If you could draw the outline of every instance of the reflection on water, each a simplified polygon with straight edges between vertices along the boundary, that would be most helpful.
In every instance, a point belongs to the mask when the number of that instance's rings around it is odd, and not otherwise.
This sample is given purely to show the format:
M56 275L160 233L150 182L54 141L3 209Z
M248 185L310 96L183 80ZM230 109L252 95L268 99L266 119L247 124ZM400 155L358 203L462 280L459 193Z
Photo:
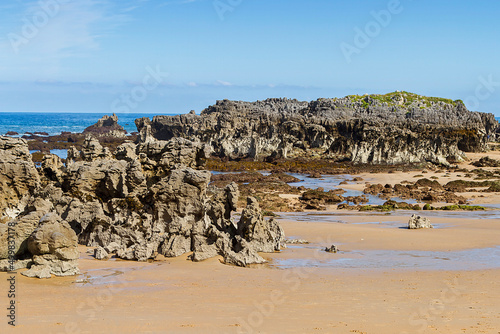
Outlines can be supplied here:
M109 268L105 269L92 269L88 270L80 275L78 279L74 282L85 285L87 284L98 285L116 284L122 282L119 280L117 280L117 277L123 275L124 271L116 269Z
M500 246L492 248L476 249L444 252L430 251L406 251L384 250L367 250L347 252L341 252L333 254L324 252L318 249L314 251L316 253L310 258L274 259L270 265L277 268L310 267L319 267L367 269L410 269L433 270L478 270L500 268Z
M348 174L336 175L324 175L320 178L312 178L305 174L295 173L285 173L301 180L298 182L287 183L291 186L298 187L302 186L309 189L316 189L321 187L326 191L338 189L343 189L340 183L349 179L352 179L352 176ZM377 196L366 194L368 202L364 204L377 205L381 205L388 201ZM341 195L345 197L352 196L354 197L363 195L362 191L348 189L344 189L345 193ZM399 202L405 202L409 204L417 204L418 202L412 199L404 200L398 197L394 197L390 199ZM225 172L211 171L211 173L215 175L222 174L236 174L241 172ZM270 175L272 173L259 171L264 176ZM346 203L345 201L339 204Z
M443 211L439 210L427 211L423 210L419 211L403 210L396 210L398 211L382 212L374 211L366 212L350 211L330 213L320 211L285 213L279 213L279 217L276 219L281 219L306 222L321 222L344 223L346 222L342 220L342 217L350 217L354 216L359 217L378 217L383 218L379 221L374 223L384 222L386 224L388 223L387 218L394 216L407 216L409 217L413 214L422 215L426 217L447 218L487 219L500 219L500 210L474 211Z
M294 173L286 173L302 180L299 182L289 183L289 185L298 187L303 186L306 188L315 189L319 187L323 188L327 191L342 188L341 182L342 182L353 177L349 174L337 175L323 175L321 179L315 178L311 178L306 175L302 174ZM387 201L386 199L383 199L373 195L365 195L369 199L367 204L374 205L381 205ZM341 195L345 197L350 196L359 196L363 195L362 191L348 189L344 189L345 193ZM415 204L418 202L412 199L406 200L396 197L390 199L399 202L405 202L409 204Z

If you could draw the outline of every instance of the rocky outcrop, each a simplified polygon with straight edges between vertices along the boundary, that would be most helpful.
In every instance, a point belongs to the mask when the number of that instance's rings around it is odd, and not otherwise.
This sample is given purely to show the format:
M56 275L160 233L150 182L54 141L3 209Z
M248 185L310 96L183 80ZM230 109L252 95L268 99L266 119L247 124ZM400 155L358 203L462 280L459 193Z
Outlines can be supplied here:
M245 240L249 242L253 248L260 252L271 252L278 251L284 242L285 238L284 232L281 227L273 217L266 221L264 218L258 202L254 197L247 197L247 206L243 211L240 219L238 223L238 234L242 236Z
M413 214L410 218L408 224L408 229L416 229L429 228L433 228L429 219L425 217L423 217Z
M191 258L196 262L221 254L225 263L241 266L266 262L257 252L273 252L279 250L284 240L284 234L277 221L264 219L257 200L250 198L239 222L233 221L232 214L235 210L239 195L238 187L234 182L223 188L209 187L211 173L202 169L209 152L207 145L180 138L162 141L151 138L137 144L126 142L117 148L114 157L89 135L81 152L72 149L65 166L56 156L46 155L40 170L43 185L30 192L23 211L11 222L15 227L15 256L17 263L31 267L24 274L30 277L43 277L71 275L77 273L77 242L92 247L96 247L95 258L100 259L116 256L122 259L144 261L155 258L159 254L172 258L192 251ZM0 223L0 239L7 245L9 230ZM8 249L0 247L0 259L8 259Z
M27 142L23 139L3 137L0 136L0 222L17 216L24 208L23 197L27 197L39 187L40 183L39 175L29 153Z
M79 155L77 153L76 156L86 161L93 161L99 159L111 159L111 153L107 147L103 148L99 141L92 135L87 135L84 141L83 145L82 150Z
M85 134L92 134L98 136L107 136L120 138L125 137L127 133L122 126L118 125L118 117L114 114L111 116L105 115L100 119L99 119L97 123L90 126L86 128L83 132Z
M249 197L247 201L247 207L243 210L241 218L236 224L230 220L231 212L236 209L236 204L239 194L238 187L234 182L222 189L217 189L206 207L207 217L215 223L199 228L194 238L194 252L191 258L195 261L200 261L218 255L223 256L224 263L240 266L246 266L250 264L258 264L267 262L256 252L273 252L278 251L284 246L284 233L280 226L273 218L265 220L255 198Z
M405 92L397 92L386 95L350 96L339 99L320 99L309 103L286 99L271 99L251 103L222 100L202 111L201 115L190 114L175 116L157 116L152 119L146 118L135 120L142 137L153 137L160 140L168 140L175 137L193 138L210 145L215 155L222 158L237 159L243 158L264 159L303 157L317 157L351 161L357 163L389 164L429 162L446 165L450 161L460 161L465 158L463 152L473 152L486 150L486 143L499 126L493 115L468 111L462 102L436 98L429 98Z
M198 261L221 254L227 263L242 265L264 262L257 252L278 250L283 233L275 221L265 225L261 214L257 218L260 224L253 236L245 239L231 220L231 214L235 209L239 194L236 184L207 193L211 174L201 169L207 154L205 145L178 138L167 141L147 140L138 144L134 149L133 144L127 143L118 148L115 153L118 159L74 162L68 165L63 189L66 193L75 195L66 204L61 205L60 213L78 232L80 242L93 247L101 247L123 259L145 261L159 254L169 257L175 257L193 251L192 259ZM262 235L268 227L270 236ZM260 211L252 206L257 215ZM99 252L99 258L104 252Z
M487 156L479 159L479 160L472 163L470 164L476 167L500 167L500 160L493 159Z

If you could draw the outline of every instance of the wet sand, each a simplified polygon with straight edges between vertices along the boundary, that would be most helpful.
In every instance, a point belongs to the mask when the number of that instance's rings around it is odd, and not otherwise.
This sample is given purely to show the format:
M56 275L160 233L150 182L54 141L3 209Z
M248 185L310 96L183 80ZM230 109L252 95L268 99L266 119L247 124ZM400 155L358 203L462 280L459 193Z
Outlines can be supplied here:
M310 240L311 244L292 246L280 253L264 254L271 264L246 269L223 265L216 258L197 264L186 260L186 256L149 263L118 261L95 261L82 246L81 276L46 280L28 279L18 274L18 326L11 332L81 333L339 333L497 333L500 326L500 269L468 270L427 270L423 267L412 268L384 266L380 268L350 268L314 265L310 260L323 261L350 256L350 252L377 250L434 251L449 252L494 247L500 239L499 220L433 219L442 227L430 230L409 230L398 227L408 218L396 216L389 217L395 224L385 228L372 223L374 217L354 215L342 218L342 223L301 222L281 220L288 235ZM296 258L306 260L306 265L283 269L276 265L279 261ZM321 248L332 243L338 244L342 252L335 254L322 252ZM2 291L7 273L1 273ZM498 249L492 255L498 261L500 255ZM1 324L3 333L7 326L5 321ZM6 306L6 295L0 301Z

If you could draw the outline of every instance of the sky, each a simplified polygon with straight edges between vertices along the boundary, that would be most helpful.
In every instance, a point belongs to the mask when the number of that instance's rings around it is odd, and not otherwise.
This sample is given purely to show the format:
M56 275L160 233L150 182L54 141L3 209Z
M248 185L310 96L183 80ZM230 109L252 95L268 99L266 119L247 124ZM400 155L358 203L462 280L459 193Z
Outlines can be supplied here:
M222 99L253 101L274 97L285 97L308 101L354 94L379 94L403 90L423 95L462 99L471 110L500 114L500 1L492 1L368 0L111 0L43 0L37 1L7 0L0 3L0 111L85 112L126 112L168 114L198 112Z

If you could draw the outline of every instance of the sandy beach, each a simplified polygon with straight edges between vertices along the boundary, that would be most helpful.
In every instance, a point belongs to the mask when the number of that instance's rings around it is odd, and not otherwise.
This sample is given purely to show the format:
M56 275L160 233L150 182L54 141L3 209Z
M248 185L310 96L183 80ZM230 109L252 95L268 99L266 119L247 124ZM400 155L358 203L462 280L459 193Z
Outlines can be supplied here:
M262 254L269 263L243 268L220 264L221 257L198 263L187 261L187 254L177 258L159 258L156 262L146 263L119 260L95 261L92 248L80 246L80 275L76 277L55 278L49 280L29 279L17 273L18 295L18 325L9 331L23 333L38 332L67 333L332 333L500 333L500 268L500 219L488 217L488 210L481 216L474 212L420 212L429 216L435 229L409 230L405 227L411 212L399 211L390 214L377 212L351 212L332 208L327 211L280 214L279 220L288 238L309 240L308 244L290 245L280 253ZM357 175L364 180L344 185L346 189L362 190L366 183L395 183L414 179L418 172L375 174L369 173ZM464 193L477 204L500 203L497 193L476 193ZM426 177L434 176L441 183L460 178L459 173L437 173L428 171ZM0 273L3 291L7 290L8 273ZM333 254L322 251L333 243L341 250ZM8 303L6 296L2 295L2 306ZM1 332L6 331L7 323L3 322ZM470 168L467 161L462 167Z
M29 279L18 274L19 298L19 325L11 332L94 333L118 332L127 333L419 333L500 333L500 288L498 280L500 269L468 270L428 270L387 265L380 268L351 268L314 265L315 261L325 261L347 257L354 251L376 250L399 251L434 251L449 252L481 248L492 249L498 259L500 232L497 220L433 219L441 228L414 231L398 228L381 228L373 224L358 224L375 219L369 216L340 216L344 223L301 222L285 220L280 221L288 235L308 239L310 244L290 247L281 253L264 254L271 264L247 268L227 266L214 259L199 263L188 262L185 256L148 263L121 261L96 261L81 246L80 276L47 280ZM273 264L292 259L305 260L305 265L283 268ZM322 252L321 248L333 242L339 245L341 252L334 254ZM391 216L390 220L404 226L405 216ZM2 285L6 280L7 273L1 273ZM433 262L429 257L424 263Z

